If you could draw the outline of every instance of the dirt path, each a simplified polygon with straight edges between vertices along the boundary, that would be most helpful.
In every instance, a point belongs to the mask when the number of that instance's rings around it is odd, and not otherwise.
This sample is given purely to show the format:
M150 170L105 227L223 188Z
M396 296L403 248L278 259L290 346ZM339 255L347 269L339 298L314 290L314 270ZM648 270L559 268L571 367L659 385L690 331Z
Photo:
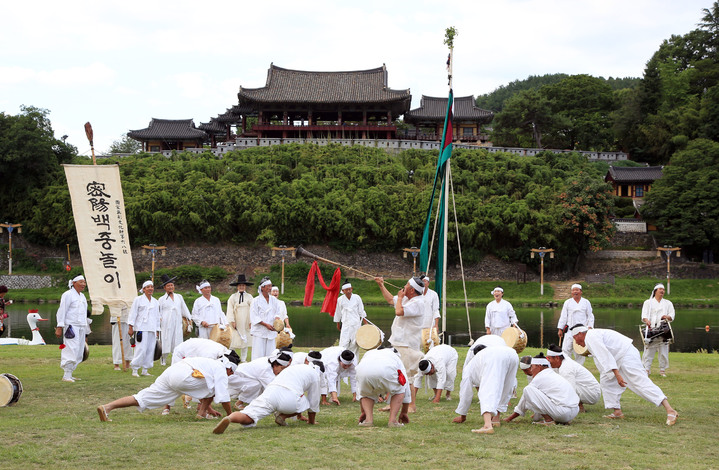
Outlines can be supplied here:
M583 280L570 280L568 281L553 281L548 283L554 290L553 300L559 302L567 299L571 297L571 285L575 283L579 283L581 284Z

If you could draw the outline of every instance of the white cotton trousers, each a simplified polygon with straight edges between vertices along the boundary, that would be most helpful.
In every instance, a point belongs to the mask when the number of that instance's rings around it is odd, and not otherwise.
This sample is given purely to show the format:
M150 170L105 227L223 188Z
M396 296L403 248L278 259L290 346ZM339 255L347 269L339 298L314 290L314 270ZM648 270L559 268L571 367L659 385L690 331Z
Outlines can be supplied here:
M492 360L485 364L484 370L477 395L480 403L480 413L490 412L493 416L498 412L507 412L508 404L516 389L517 383L516 375L518 366L518 356L512 349L506 348L501 355L492 356Z
M360 325L347 325L343 324L341 329L339 341L338 345L344 349L342 350L348 350L352 351L355 355L355 364L359 363L358 362L359 354L359 347L356 342L356 335Z
M622 356L617 361L618 370L628 385L628 388L641 397L657 406L659 406L666 397L660 388L649 379L641 361L639 353L637 349L630 346ZM609 371L600 374L600 384L604 401L605 408L621 409L620 400L622 394L627 388L619 386L613 372Z
M309 402L305 395L298 396L297 393L278 385L270 384L261 395L252 401L248 406L243 409L242 413L252 418L256 425L259 420L276 412L284 414L292 414L304 412L309 408Z
M85 338L88 330L87 326L72 325L72 328L75 334L75 337L71 339L64 337L64 335L68 327L63 328L63 343L65 346L61 352L61 367L65 372L65 377L68 378L72 377L73 372L82 361L84 352L85 342Z
M147 369L153 368L154 363L154 356L156 341L156 335L154 331L142 331L142 341L136 341L135 347L134 356L131 362L130 366L134 371L140 368Z
M357 367L356 375L358 383L358 398L369 398L377 402L379 396L388 393L392 396L402 393L404 393L403 403L411 403L411 393L409 387L409 378L403 386L398 381L398 373L397 369L385 363L369 362L365 361L360 363Z
M575 418L579 411L578 405L569 406L557 405L543 392L534 386L529 386L524 388L521 398L514 411L523 416L528 410L542 415L548 415L556 422L563 423L567 423L571 421Z
M573 334L568 330L564 335L562 346L562 351L569 357L574 359L578 364L583 365L586 359L586 357L575 353L573 347Z
M405 346L395 346L399 353L407 374L407 384L414 384L414 381L419 372L419 363L423 358L424 356L422 352Z
M262 393L263 389L262 385L259 380L253 378L243 377L234 374L228 377L228 389L231 397L239 400L245 403L250 403Z
M182 363L167 368L156 380L151 386L142 390L133 396L137 401L139 405L139 411L163 407L166 405L172 405L181 395L185 394L190 396L194 399L199 400L213 396L214 392L208 388L205 379L192 377L193 368L188 364Z
M112 349L113 363L116 365L122 365L122 357L120 343L120 330L122 330L122 342L124 353L124 359L130 362L133 358L133 349L130 343L130 338L128 332L128 324L125 322L117 322L112 325Z
M251 359L254 360L259 358L266 357L270 356L275 349L275 338L265 338L253 336L252 348L252 352Z
M592 405L597 404L601 396L601 387L598 383L592 386L577 386L575 383L574 389L578 396L581 403L583 404Z
M659 367L662 371L669 368L669 343L656 341L645 347L642 358L643 366L647 373L650 373L652 364L655 356L658 352L659 360Z

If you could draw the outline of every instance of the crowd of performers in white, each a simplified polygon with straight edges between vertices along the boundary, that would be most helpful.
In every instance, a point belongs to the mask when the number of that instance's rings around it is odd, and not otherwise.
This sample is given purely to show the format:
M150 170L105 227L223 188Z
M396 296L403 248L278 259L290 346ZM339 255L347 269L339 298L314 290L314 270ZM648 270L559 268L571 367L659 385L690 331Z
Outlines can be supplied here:
M340 384L349 384L353 402L360 402L359 427L375 426L374 404L384 401L388 427L403 427L410 422L409 414L416 412L417 393L424 377L433 403L451 399L457 374L457 349L437 341L431 330L438 328L439 301L426 276L413 277L394 296L388 291L382 278L375 278L382 294L395 311L388 348L378 344L362 354L357 341L359 328L368 322L362 300L347 281L342 287L334 318L339 330L339 345L307 352L293 352L291 345L282 346L277 338L278 329L292 332L284 303L278 299L269 278L262 279L254 297L246 289L253 284L240 274L224 313L207 280L196 286L200 295L190 312L181 296L174 292L174 279L162 276L163 296L155 300L153 282L146 281L130 309L113 318L113 335L125 340L113 342L113 362L119 370L123 357L133 376L149 376L156 356L156 341L161 338L161 365L172 355L171 362L148 388L96 407L101 421L111 421L110 413L119 408L136 407L141 410L160 408L165 415L180 397L185 408L196 408L197 419L220 419L213 432L221 435L233 424L251 428L270 415L278 426L287 426L291 417L314 425L321 405L340 405ZM610 329L595 328L590 301L582 297L582 285L574 284L571 298L564 303L557 327L561 345L551 345L544 354L520 357L502 335L508 328L519 328L516 314L499 286L492 291L494 300L487 305L485 319L486 334L470 345L461 373L455 423L465 423L477 394L481 426L471 432L491 435L498 426L528 414L534 425L570 424L586 406L598 404L602 396L608 419L624 419L620 399L627 387L650 403L665 408L667 426L675 425L678 415L660 388L648 377L655 353L659 353L660 372L663 376L668 366L667 348L645 346L644 361L630 338ZM63 339L61 362L64 382L75 382L74 370L82 360L83 347L89 327L83 277L73 279L59 306L56 334ZM664 285L657 284L642 309L642 319L648 328L674 319L674 307L664 296ZM575 344L593 356L600 380L583 366L585 356L576 353ZM209 338L216 326L231 333L229 347ZM528 380L518 397L518 369ZM182 341L184 332L196 327L197 337ZM213 402L223 407L224 415L212 407ZM513 398L517 402L507 417L500 417L509 412Z

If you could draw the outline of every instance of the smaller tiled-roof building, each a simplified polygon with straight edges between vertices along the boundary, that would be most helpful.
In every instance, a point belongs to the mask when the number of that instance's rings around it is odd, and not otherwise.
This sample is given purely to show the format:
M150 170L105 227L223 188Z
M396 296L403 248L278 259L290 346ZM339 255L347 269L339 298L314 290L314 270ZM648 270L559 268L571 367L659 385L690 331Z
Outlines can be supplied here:
M165 150L177 150L179 151L190 148L200 148L209 138L207 133L195 127L194 121L191 119L173 120L152 118L148 127L143 129L129 131L127 136L143 143L143 151L158 152Z
M480 141L485 141L489 138L481 133L482 125L490 123L494 115L491 111L485 110L476 106L475 96L454 97L453 122L453 135L456 140L473 142ZM420 102L420 107L409 111L404 116L404 122L414 125L418 129L430 130L430 135L417 137L429 140L441 140L448 103L448 98L427 96L423 95Z
M614 195L622 197L643 198L650 189L654 182L662 177L662 171L663 167L659 166L641 167L630 167L610 166L604 181L611 183L614 189Z

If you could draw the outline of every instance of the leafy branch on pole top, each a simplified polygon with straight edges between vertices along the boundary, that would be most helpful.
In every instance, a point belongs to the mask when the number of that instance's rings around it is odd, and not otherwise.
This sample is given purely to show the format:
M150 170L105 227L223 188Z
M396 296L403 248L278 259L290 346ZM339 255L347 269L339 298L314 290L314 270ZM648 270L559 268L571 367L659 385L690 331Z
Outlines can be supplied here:
M454 39L458 34L458 33L457 29L453 27L450 27L446 29L445 34L444 44L446 44L451 50L453 47L453 43Z

